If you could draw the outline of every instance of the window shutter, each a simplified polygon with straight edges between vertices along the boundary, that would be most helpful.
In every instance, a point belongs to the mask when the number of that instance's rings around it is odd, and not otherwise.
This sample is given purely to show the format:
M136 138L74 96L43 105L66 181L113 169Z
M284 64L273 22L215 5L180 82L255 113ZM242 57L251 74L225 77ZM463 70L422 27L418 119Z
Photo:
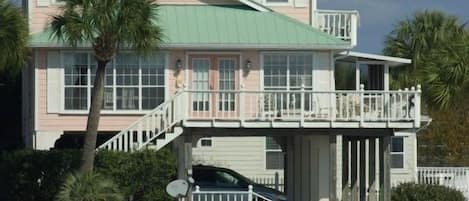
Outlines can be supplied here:
M50 4L50 0L37 0L37 6L46 7L44 6L49 6Z
M60 112L61 104L61 93L62 95L61 83L62 73L60 65L60 56L58 51L48 51L47 58L47 113L56 113Z
M294 6L297 7L306 7L308 4L308 0L294 0Z

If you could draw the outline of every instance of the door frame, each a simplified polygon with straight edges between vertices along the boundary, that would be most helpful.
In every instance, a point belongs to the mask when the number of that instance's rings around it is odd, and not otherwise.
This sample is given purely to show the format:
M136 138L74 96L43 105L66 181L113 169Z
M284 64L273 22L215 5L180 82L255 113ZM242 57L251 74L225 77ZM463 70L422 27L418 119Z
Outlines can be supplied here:
M187 89L192 90L192 58L209 58L210 63L209 70L209 83L214 86L208 89L211 90L219 90L219 75L218 62L220 58L227 58L232 57L236 59L235 68L235 90L241 90L241 86L243 86L243 79L242 56L241 52L232 52L202 51L198 51L196 52L186 52L185 59L185 77L187 85L186 84ZM209 97L210 103L216 103L215 108L211 107L209 108L208 115L216 118L220 115L218 109L218 104L215 97ZM231 113L232 115L239 112L239 104L235 109L235 113ZM192 107L190 107L189 113L192 113ZM238 98L236 98L235 102L239 102ZM203 111L199 113L205 116ZM227 114L228 111L223 113ZM222 116L226 115L221 115Z

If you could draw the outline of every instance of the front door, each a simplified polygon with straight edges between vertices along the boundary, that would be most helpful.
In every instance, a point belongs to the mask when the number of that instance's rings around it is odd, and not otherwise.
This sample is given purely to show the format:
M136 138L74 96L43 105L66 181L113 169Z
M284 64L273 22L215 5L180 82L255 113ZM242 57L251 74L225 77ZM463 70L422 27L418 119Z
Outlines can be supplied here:
M236 103L240 94L233 92L238 89L239 71L239 56L233 55L191 55L189 64L190 70L190 88L192 92L191 99L192 97L191 114L192 118L211 119L215 118L220 119L226 119L235 118L238 110Z

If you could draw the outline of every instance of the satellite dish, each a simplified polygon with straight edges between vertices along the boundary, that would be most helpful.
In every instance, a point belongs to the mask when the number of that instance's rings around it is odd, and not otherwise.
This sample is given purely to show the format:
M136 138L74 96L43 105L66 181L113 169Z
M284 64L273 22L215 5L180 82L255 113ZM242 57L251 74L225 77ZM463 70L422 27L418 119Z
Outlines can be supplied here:
M183 197L187 196L187 194L189 190L189 183L185 180L177 180L170 182L166 187L166 192L172 197L176 198Z

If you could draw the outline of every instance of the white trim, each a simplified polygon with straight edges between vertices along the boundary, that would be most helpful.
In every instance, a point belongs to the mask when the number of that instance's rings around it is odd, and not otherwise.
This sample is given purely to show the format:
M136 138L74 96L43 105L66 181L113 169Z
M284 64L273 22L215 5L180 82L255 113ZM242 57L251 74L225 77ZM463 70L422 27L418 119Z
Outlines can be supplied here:
M183 49L202 50L211 50L215 49L226 50L252 49L259 50L259 49L280 50L284 51L295 50L306 50L304 51L313 50L349 50L353 48L352 46L345 44L341 45L315 44L293 44L289 45L269 44L238 44L228 43L206 44L195 44L191 43L189 44L162 44L160 48L173 49ZM40 42L30 44L30 48L71 48L68 45L54 42ZM84 48L88 49L92 47L89 45L83 45L76 48Z
M270 9L250 0L237 0L240 2L254 9L259 11L264 12L270 11Z
M34 51L34 62L33 69L34 89L34 112L34 121L33 132L35 133L38 129L38 117L39 93L38 84L39 80L38 78L39 66L36 66L39 64L35 63L38 61L38 51ZM33 142L33 148L35 145L35 139ZM33 133L34 136L33 139L35 136Z
M365 58L366 59L377 60L382 62L384 63L377 63L374 61L368 61L372 64L380 64L387 63L391 66L398 66L404 64L408 64L412 63L412 60L404 58L394 57L381 55L365 53L360 52L348 51L343 51L345 52L340 52L339 55L349 57ZM366 60L361 62L366 63Z
M390 153L391 159L393 155L398 155L402 154L402 159L403 167L401 168L393 168L391 162L391 169L397 170L398 172L409 171L407 170L406 159L406 155L405 150L406 152L405 142L407 137L405 136L392 136L391 139L391 148ZM392 149L392 140L394 139L402 139L402 152L393 152Z
M267 6L273 6L271 7L280 6L293 6L294 2L293 4L293 0L287 0L287 2L268 2L268 0L263 0L263 4Z
M272 171L276 172L285 170L283 169L268 169L267 166L267 152L279 152L285 154L287 153L283 150L282 149L280 145L279 144L280 148L278 149L267 149L267 138L270 137L274 137L272 136L264 136L263 139L263 145L264 149L263 153L264 157L263 163L264 169L263 171ZM273 139L275 143L278 143L274 140L276 139ZM284 167L284 164L283 165Z
M90 106L91 94L92 83L91 82L91 71L90 67L92 62L91 56L94 52L90 50L58 50L60 58L60 68L62 69L60 79L61 90L62 92L60 100L61 101L59 114L88 114ZM63 61L65 53L86 53L88 58L87 76L88 82L86 86L88 90L87 91L87 109L81 110L73 110L65 109L65 95L64 68L64 61ZM134 51L128 50L124 50L119 53L135 53L139 57L138 61L139 71L139 81L138 86L139 95L138 110L133 110L117 109L117 102L116 69L116 57L109 63L112 63L113 75L113 109L102 109L100 114L116 114L120 115L145 114L153 109L143 109L142 102L142 93L143 85L142 87L141 62L141 55L139 55ZM164 70L163 74L164 78L164 83L163 87L165 91L163 99L165 102L169 97L169 59L170 59L168 51L154 51L154 53L162 55L165 59L164 64ZM162 87L158 85L154 85L157 87Z
M270 54L275 54L283 56L287 56L287 72L286 83L287 85L285 89L290 91L290 74L289 61L290 57L289 56L293 54L302 54L311 55L312 59L312 63L311 64L312 68L312 72L311 73L312 79L311 88L315 89L314 88L314 76L315 66L314 62L316 61L317 53L319 52L315 51L260 51L260 71L259 75L260 75L259 81L260 79L259 90L265 90L264 81L264 56ZM331 75L334 76L334 74Z

